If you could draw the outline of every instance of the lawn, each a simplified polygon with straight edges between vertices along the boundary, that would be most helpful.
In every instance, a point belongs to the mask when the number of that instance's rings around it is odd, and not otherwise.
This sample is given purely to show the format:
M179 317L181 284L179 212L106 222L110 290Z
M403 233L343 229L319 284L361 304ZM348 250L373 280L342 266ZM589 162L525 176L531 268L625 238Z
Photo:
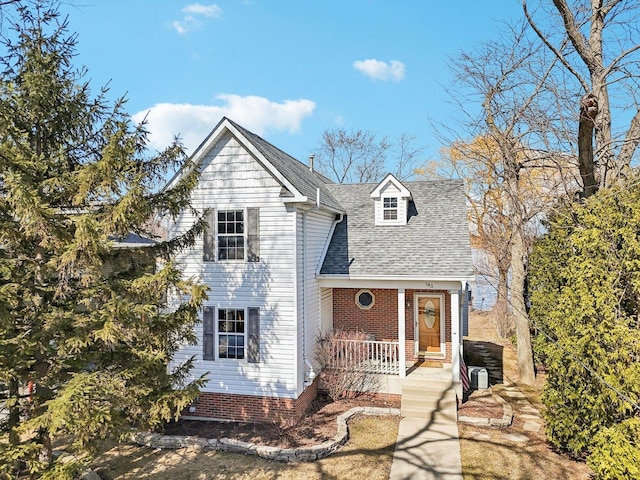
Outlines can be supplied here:
M329 457L315 462L283 463L268 461L255 456L194 449L158 450L130 445L122 445L106 450L94 461L94 466L104 480L150 479L157 480L204 480L219 479L250 480L277 479L312 479L345 478L352 480L367 480L388 479L397 435L399 419L395 417L357 416L349 422L351 437L348 444Z

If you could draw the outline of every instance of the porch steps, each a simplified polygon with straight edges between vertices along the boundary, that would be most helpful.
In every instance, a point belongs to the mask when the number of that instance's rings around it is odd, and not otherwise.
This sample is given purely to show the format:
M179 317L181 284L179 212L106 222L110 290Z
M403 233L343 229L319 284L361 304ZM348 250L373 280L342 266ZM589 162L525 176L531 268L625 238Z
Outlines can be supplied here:
M407 417L429 419L435 421L457 421L457 403L456 394L451 379L451 370L444 368L427 368L423 367L413 370L404 380L402 386L401 409L401 415Z

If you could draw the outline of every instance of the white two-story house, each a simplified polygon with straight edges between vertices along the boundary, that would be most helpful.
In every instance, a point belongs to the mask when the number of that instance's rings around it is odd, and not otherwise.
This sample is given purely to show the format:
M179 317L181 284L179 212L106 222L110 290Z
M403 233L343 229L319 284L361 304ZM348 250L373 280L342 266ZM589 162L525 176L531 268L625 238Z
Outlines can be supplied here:
M192 156L202 175L192 195L192 206L206 217L209 228L193 248L183 252L176 260L187 277L198 277L210 287L197 329L198 345L183 347L175 358L176 363L195 357L194 377L207 372L208 382L186 415L190 417L257 421L294 419L301 416L317 393L319 368L314 356L318 335L334 329L363 331L369 336L365 346L372 352L385 351L384 358L370 363L382 373L402 378L415 360L426 359L451 368L452 381L459 381L467 284L474 279L462 181L401 182L390 174L379 184L338 185L227 118L223 118ZM196 220L190 212L184 212L169 227L169 236L185 230ZM171 188L180 173L166 187Z

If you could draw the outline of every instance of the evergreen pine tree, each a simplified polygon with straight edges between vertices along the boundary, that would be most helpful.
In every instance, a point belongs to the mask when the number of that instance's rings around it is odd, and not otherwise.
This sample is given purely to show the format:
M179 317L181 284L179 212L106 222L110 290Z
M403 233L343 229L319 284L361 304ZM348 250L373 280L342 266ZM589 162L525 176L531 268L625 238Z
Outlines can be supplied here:
M640 189L638 178L630 177L626 185L602 189L582 202L558 206L548 218L548 234L538 241L530 258L531 317L538 332L536 351L546 370L547 376L542 398L546 406L547 435L552 444L580 458L598 452L588 460L599 478L639 478L635 475L617 473L637 471L640 448L637 435L640 431L640 264ZM616 465L607 465L608 458L616 458Z
M206 289L196 281L184 280L170 259L178 250L192 244L203 228L202 220L178 238L165 242L156 235L158 214L174 215L189 207L189 194L199 178L196 168L170 190L159 189L168 172L187 161L178 141L162 152L152 155L146 150L147 134L143 125L134 125L124 110L124 100L109 104L105 88L93 98L84 71L73 67L76 39L56 9L39 3L20 8L12 33L2 38L3 75L0 81L0 396L0 409L9 413L0 417L0 479L22 470L44 478L71 477L78 465L53 461L51 442L55 435L71 435L73 449L89 451L98 439L123 435L135 427L153 428L171 419L193 400L203 380L185 384L190 361L171 370L167 368L178 345L194 341L192 329ZM118 238L157 238L155 244L133 248L119 248ZM185 299L177 308L167 309L167 298Z

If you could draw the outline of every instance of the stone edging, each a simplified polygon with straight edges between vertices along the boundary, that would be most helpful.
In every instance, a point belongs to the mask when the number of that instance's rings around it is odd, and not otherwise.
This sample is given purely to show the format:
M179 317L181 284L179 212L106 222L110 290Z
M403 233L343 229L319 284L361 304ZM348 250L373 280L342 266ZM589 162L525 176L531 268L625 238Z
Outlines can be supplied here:
M186 447L191 447L239 453L250 455L256 455L266 459L284 462L305 461L311 461L321 459L330 455L347 442L349 438L349 431L347 423L353 416L359 413L367 415L400 415L400 410L395 408L363 407L355 407L337 417L337 434L333 439L314 445L296 448L285 448L255 444L228 438L208 439L195 436L172 436L148 432L137 432L132 435L132 441L140 445L153 448L168 449L174 449Z
M503 407L503 414L502 418L487 418L464 416L458 416L458 422L468 424L484 426L507 427L512 424L513 416L513 407L500 396L492 393L492 397L498 401L498 403L502 403Z

